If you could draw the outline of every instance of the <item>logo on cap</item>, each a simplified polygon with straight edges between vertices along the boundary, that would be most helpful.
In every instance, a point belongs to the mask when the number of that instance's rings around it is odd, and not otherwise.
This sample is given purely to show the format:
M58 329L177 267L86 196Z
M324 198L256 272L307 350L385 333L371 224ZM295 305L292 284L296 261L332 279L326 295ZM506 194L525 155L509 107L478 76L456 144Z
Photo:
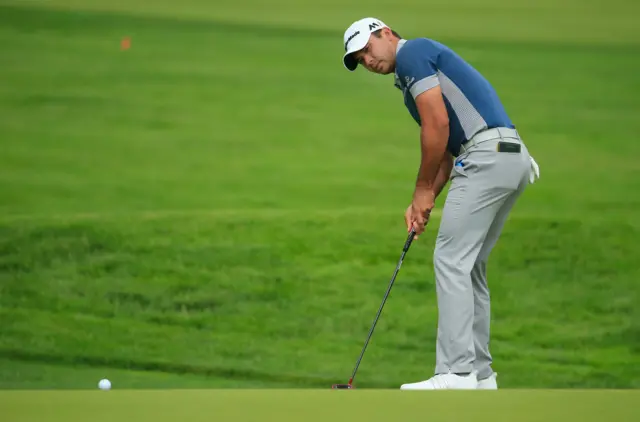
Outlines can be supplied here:
M348 46L349 42L359 34L360 34L360 31L357 31L355 32L347 38L347 41L345 43L345 52L348 48Z
M381 26L378 22L374 22L369 24L369 30L371 31L375 28Z

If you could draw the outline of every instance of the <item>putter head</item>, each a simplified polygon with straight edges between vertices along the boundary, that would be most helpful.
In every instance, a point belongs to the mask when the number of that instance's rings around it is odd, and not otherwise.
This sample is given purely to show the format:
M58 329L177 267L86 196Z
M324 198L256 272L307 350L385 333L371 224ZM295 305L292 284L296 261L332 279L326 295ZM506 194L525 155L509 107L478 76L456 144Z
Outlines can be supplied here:
M334 384L332 387L332 389L353 389L354 387L350 384Z

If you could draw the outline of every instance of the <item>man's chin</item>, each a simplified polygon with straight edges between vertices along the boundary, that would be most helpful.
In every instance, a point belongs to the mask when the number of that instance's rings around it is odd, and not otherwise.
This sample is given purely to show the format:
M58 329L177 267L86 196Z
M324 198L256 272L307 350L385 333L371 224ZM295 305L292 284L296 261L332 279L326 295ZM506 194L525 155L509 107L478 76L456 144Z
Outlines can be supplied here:
M378 67L374 67L368 68L368 70L375 74L386 75L393 73L394 69L392 67L386 66L382 66Z
M381 68L377 73L381 74L382 75L386 75L390 74L394 72L394 70L392 66L384 65L386 66L381 66Z

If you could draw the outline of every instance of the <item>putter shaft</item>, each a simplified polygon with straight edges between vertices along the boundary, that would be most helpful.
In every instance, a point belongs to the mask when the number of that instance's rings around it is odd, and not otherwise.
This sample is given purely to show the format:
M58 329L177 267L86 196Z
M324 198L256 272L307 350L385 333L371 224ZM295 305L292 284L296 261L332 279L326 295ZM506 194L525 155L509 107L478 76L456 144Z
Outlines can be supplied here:
M358 369L366 349L382 311L398 273L402 265L405 256L415 236L415 229L412 228L410 232L403 248L402 253L391 279L380 306L377 312L359 357L357 361L348 385L352 385L353 379L354 381Z

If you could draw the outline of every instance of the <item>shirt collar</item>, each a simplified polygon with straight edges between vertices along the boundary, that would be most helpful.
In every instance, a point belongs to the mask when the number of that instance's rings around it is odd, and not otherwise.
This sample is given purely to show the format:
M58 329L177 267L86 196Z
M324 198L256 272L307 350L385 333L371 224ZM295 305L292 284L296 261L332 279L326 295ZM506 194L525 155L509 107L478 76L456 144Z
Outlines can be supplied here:
M394 85L398 88L402 90L401 82L397 73L397 67L394 73ZM398 42L396 50L396 55L397 55L399 51L405 43L408 40L402 39L401 38Z

